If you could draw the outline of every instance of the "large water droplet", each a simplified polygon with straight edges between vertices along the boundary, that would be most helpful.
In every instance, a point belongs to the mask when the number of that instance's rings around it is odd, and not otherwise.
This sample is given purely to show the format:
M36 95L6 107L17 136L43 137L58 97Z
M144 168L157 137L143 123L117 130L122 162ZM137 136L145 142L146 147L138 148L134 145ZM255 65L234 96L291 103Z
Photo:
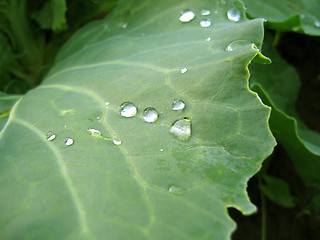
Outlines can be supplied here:
M200 23L200 26L203 27L207 27L211 26L211 20L207 19L204 19L206 20L202 20Z
M227 46L226 50L229 51L234 51L234 50L249 44L251 44L253 43L247 40L237 40L232 42Z
M136 107L133 103L129 102L123 102L125 103L121 104L120 109L120 115L124 117L133 117L135 116L137 112L137 108Z
M317 19L314 23L315 26L320 28L320 21L318 20Z
M119 139L113 139L113 143L118 146L119 145L123 144L121 143L123 142Z
M184 101L180 99L177 99L173 101L172 104L172 110L176 111L184 109L186 105L185 105Z
M182 13L179 18L180 21L183 22L189 22L193 20L195 16L195 15L192 11L188 10L187 10L183 12Z
M147 122L155 122L158 118L158 112L153 108L149 107L145 109L143 113L143 119Z
M227 15L228 19L232 21L237 22L239 21L241 17L241 13L240 12L237 8L233 7L234 8L229 9L227 13Z
M168 192L172 194L179 195L180 195L184 194L186 190L183 188L179 186L175 185L170 185L168 189Z
M201 15L206 16L210 14L210 10L206 9L202 9L204 10L201 10Z
M88 130L89 134L96 137L99 136L101 136L101 132L100 131L96 129L91 128L89 129Z
M187 72L189 70L186 68L182 68L181 70L181 74L182 72L183 74Z
M73 145L74 141L72 138L68 137L67 139L66 137L65 144L66 146L70 146Z
M170 131L174 136L180 140L185 141L186 141L190 138L191 134L191 122L188 118L184 118L179 120L178 120L174 122L170 130Z
M46 133L47 141L51 141L55 139L56 137L56 135L52 132L50 131Z

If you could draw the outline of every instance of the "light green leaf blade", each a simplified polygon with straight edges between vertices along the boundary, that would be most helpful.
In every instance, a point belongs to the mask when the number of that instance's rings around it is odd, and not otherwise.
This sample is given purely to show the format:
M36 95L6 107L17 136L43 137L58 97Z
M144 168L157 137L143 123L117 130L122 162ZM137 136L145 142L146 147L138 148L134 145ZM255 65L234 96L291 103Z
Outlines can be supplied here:
M267 21L267 27L268 27L282 31L291 31L303 33L311 35L320 36L320 19L319 15L320 9L320 2L316 0L268 0L264 1L248 0L243 0L244 4L246 5L248 14L253 17L265 18Z
M7 121L12 107L22 96L20 95L11 95L0 92L0 129L2 129L5 125Z
M273 133L277 140L283 145L294 164L296 170L305 181L310 184L320 184L319 172L320 166L320 135L317 133L307 128L299 118L295 110L295 104L300 85L299 77L294 68L285 62L278 54L272 44L274 38L268 33L263 45L264 53L272 59L273 63L271 65L251 64L250 69L251 74L250 81L251 89L257 92L262 99L264 103L272 107L272 111L270 119L270 126Z
M139 239L228 239L236 224L229 218L226 208L232 206L247 214L255 212L255 206L250 202L246 193L246 185L249 178L259 170L261 163L272 151L275 142L268 128L269 109L260 102L256 94L248 89L248 64L260 51L251 44L261 45L263 34L263 21L259 19L249 21L244 18L244 11L240 2L224 4L206 0L200 1L161 1L156 4L150 1L122 1L114 13L107 19L84 28L63 50L56 66L41 86L29 92L12 110L9 121L0 136L0 194L7 197L1 201L0 234L2 238L47 239ZM173 122L187 116L191 121L191 138L187 141L182 141L174 137L169 131ZM119 106L126 101L133 102L138 109L138 115L129 119L119 115ZM144 122L141 112L148 107L154 107L159 112L159 119L153 123ZM195 19L188 23L179 22L180 11L190 9L196 13ZM238 8L242 17L238 23L227 20L227 9ZM182 99L187 105L182 111L172 111L171 104L174 99ZM229 52L225 50L232 41L250 42ZM211 18L212 26L205 28L199 27L200 20ZM213 15L204 17L199 14L203 8L212 10ZM102 135L89 135L88 129L98 129ZM56 135L54 140L46 141L48 130ZM73 138L72 146L65 146L65 138ZM114 145L112 139L120 139L122 144ZM180 71L184 68L188 68L184 74Z

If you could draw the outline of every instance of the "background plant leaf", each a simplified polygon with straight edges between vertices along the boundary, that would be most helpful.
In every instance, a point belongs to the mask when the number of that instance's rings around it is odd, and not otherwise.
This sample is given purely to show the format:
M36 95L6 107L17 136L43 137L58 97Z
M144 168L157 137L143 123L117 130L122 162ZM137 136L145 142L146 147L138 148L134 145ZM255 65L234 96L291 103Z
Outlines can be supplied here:
M250 16L255 17L265 18L267 21L267 27L273 29L284 31L291 31L303 33L311 35L320 35L320 20L319 16L320 8L320 2L315 0L269 0L265 1L247 0L243 0L247 8L247 11Z
M276 138L285 148L288 154L293 161L296 170L305 181L310 184L320 184L319 174L320 164L320 138L319 134L307 128L299 118L295 109L295 103L300 85L299 77L294 68L285 62L278 54L272 44L274 38L270 35L266 35L263 47L263 52L272 59L272 65L251 64L250 69L251 74L250 81L251 89L257 92L262 99L264 103L272 107L272 111L270 119L270 126L273 133Z
M250 202L246 193L246 185L249 178L259 170L262 161L272 152L275 142L268 128L269 109L260 102L256 94L248 89L248 64L260 52L253 44L260 47L263 36L263 19L246 20L241 2L196 1L120 1L118 8L107 19L87 26L72 38L62 51L55 67L40 86L26 94L12 110L8 123L0 135L0 192L1 196L0 237L4 239L127 239L195 239L228 239L236 225L228 216L226 208L232 206L247 214L255 212L255 206ZM187 116L192 122L192 135L189 141L182 141L174 137L169 131L173 121ZM126 101L132 101L138 108L138 115L130 119L119 116L119 105ZM147 107L153 107L159 112L159 119L154 123L145 123L142 118L142 112ZM190 9L197 14L189 24L178 21L181 10ZM233 7L240 11L241 18L239 22L228 21L227 11ZM185 100L186 108L180 111L171 111L171 104L174 99ZM246 42L232 51L225 50L232 41ZM200 27L200 20L211 18L212 26L205 28ZM88 128L98 129L103 137L88 134ZM46 134L49 130L57 136L53 141L47 141ZM212 16L200 16L201 9L211 9ZM74 139L74 145L65 146L64 142L67 137ZM112 143L112 139L121 139L122 144L117 146ZM182 73L181 68L187 68L187 72Z
M23 96L17 95L10 95L0 92L0 129L2 129L7 121L10 113L10 111L15 102L16 102Z

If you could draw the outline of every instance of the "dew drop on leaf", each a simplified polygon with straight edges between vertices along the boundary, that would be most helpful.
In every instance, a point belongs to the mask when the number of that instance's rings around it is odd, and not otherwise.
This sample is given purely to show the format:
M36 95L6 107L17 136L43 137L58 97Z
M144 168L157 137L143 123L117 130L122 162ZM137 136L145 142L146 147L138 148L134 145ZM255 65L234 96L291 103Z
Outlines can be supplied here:
M320 28L320 21L318 20L317 19L314 23L315 26L319 28Z
M119 139L113 139L113 144L117 145L117 146L122 144L122 141Z
M206 9L202 9L204 10L201 10L201 14L202 16L206 16L210 14L210 10Z
M176 111L184 109L186 105L185 105L184 101L180 99L177 99L173 101L172 104L172 110Z
M47 141L51 141L55 139L56 137L56 135L52 132L50 131L46 133Z
M181 70L181 74L182 72L183 74L187 72L189 70L186 68L182 68Z
M232 42L227 46L226 51L233 51L239 48L249 44L252 44L252 42L250 42L247 40L237 40Z
M152 123L150 122L155 122L158 118L158 112L153 108L149 107L145 109L143 113L143 119L147 122Z
M66 137L65 144L66 146L70 146L73 145L74 141L72 138L68 137L67 139Z
M89 128L88 131L90 135L97 137L97 136L101 136L101 132L99 130L91 128Z
M229 9L227 13L227 15L228 19L232 21L237 22L239 21L241 17L241 13L240 12L237 8L233 7L234 8Z
M193 11L187 10L183 12L182 12L179 19L181 22L189 22L193 20L195 16L196 15L192 12Z
M211 41L211 37L209 37L205 40L207 41Z
M165 149L160 149L160 152L163 152L164 150Z
M200 23L200 26L205 28L206 27L212 26L211 25L211 20L207 19L206 20L202 20Z
M168 189L168 192L175 195L181 195L185 193L185 189L179 186L175 185L170 185Z
M128 24L127 23L123 23L121 27L123 28L127 28Z
M191 123L190 119L186 118L184 118L179 120L178 120L174 122L170 130L171 133L178 139L184 141L186 141L190 138L191 134Z
M129 102L125 102L121 104L120 109L120 114L121 116L129 118L130 117L134 117L137 113L137 109L135 105L133 103Z
M111 103L107 101L105 103L106 107L107 106Z

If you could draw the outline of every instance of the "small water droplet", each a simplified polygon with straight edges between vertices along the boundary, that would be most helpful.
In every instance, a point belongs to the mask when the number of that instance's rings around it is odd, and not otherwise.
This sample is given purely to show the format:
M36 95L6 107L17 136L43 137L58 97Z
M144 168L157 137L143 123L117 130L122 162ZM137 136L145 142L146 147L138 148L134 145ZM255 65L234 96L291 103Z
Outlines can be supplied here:
M91 128L89 128L88 131L90 135L97 137L97 136L101 136L101 132L99 130Z
M184 109L186 105L185 105L184 101L180 99L177 99L173 101L172 104L172 110L176 111Z
M160 152L163 152L164 150L165 149L160 149Z
M65 128L67 128L66 124L64 127Z
M229 9L227 13L227 15L228 19L232 21L237 22L239 21L241 17L241 13L240 12L237 8L233 7L234 8Z
M52 132L50 131L46 133L47 139L47 141L51 141L55 139L56 137L56 135Z
M158 118L158 112L153 108L149 107L145 109L143 113L143 119L147 122L155 122Z
M191 122L188 118L184 118L179 120L178 120L174 122L170 130L170 131L174 136L180 140L185 141L186 141L190 138L191 134Z
M219 12L216 10L213 12L216 14Z
M195 15L192 11L188 10L187 10L183 12L182 12L179 18L180 21L183 22L189 22L193 20L195 16Z
M305 18L305 14L301 14L301 18L304 19Z
M111 103L107 101L105 103L106 107L107 106Z
M205 40L207 41L211 41L211 37L209 37Z
M120 109L120 115L124 117L134 117L137 113L137 109L135 105L133 103L129 102L125 102L121 104Z
M203 20L200 22L200 26L205 28L206 27L212 26L211 25L211 20L207 19Z
M210 14L210 10L206 9L202 9L204 10L201 10L201 15L206 16Z
M185 73L189 70L186 68L182 68L181 71L181 73Z
M119 139L114 139L113 142L116 146L117 144L117 146L122 144L122 141Z
M234 51L234 50L249 44L251 44L253 43L247 40L237 40L232 42L227 46L226 51Z
M315 26L319 28L320 28L320 21L318 20L317 19L314 23Z
M129 25L127 23L123 23L121 27L124 28L125 28Z
M66 146L70 146L73 145L74 141L72 138L68 137L67 139L66 137L65 144Z
M184 194L186 190L183 188L179 186L175 185L170 185L168 189L168 192L175 195L180 195Z

